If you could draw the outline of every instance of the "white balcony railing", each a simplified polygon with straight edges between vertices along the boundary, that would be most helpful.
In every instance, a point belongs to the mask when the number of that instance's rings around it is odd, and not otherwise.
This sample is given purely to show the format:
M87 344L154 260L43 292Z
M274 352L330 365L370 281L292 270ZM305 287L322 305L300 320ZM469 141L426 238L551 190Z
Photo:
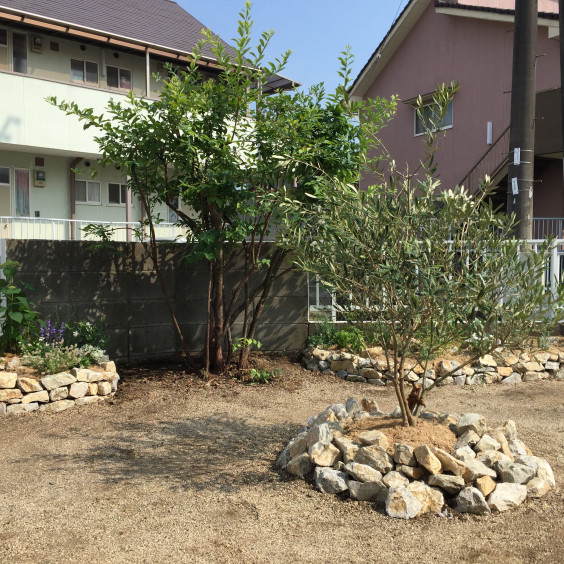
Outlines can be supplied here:
M124 242L128 241L141 242L148 240L148 229L142 230L140 222L106 222L86 220L72 220L64 219L0 216L0 240L9 239L73 240L82 241L93 241L98 239L87 233L84 229L90 225L108 226L112 231L111 241ZM158 240L187 240L187 230L172 223L161 223L154 226L156 234Z

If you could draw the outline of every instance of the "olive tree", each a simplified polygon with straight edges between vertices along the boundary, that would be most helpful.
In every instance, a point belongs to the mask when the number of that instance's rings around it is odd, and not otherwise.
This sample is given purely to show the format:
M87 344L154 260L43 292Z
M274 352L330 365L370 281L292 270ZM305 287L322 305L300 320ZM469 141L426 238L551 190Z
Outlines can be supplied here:
M544 331L560 317L564 298L564 287L560 286L552 293L544 283L548 253L553 243L546 241L536 252L512 237L515 218L495 210L487 198L492 188L485 184L480 195L469 195L462 186L446 190L440 185L434 160L440 122L455 87L438 89L436 121L428 126L427 150L419 170L411 173L398 169L389 154L380 160L387 168L380 167L380 182L364 190L327 176L320 176L310 193L311 203L308 208L288 195L283 205L285 229L281 242L295 251L296 264L340 297L340 308L345 319L368 327L384 350L405 425L413 425L417 422L408 406L404 379L406 358L415 358L424 369L422 392L430 390L450 374L426 381L428 362L439 352L466 345L471 351L469 363L501 346L520 346L536 332Z

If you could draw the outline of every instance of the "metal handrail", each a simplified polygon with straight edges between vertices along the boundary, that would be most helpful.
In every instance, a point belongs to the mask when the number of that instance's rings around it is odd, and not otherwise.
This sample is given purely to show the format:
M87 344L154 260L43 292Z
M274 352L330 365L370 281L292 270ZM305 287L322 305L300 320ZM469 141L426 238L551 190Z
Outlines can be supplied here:
M479 189L479 180L487 175L492 176L499 171L508 159L509 147L509 132L510 128L508 125L506 128L459 183L460 186L465 185L470 193L476 193ZM492 164L488 159L490 157L496 157Z
M0 240L9 239L75 240L95 240L95 237L84 232L84 228L89 225L97 225L106 226L114 229L112 241L135 241L142 242L148 240L148 235L144 232L142 222L116 222L93 220L76 220L56 218L43 218L8 216L0 216ZM158 239L175 241L179 236L185 240L188 236L188 230L173 223L163 223L155 224L155 229Z

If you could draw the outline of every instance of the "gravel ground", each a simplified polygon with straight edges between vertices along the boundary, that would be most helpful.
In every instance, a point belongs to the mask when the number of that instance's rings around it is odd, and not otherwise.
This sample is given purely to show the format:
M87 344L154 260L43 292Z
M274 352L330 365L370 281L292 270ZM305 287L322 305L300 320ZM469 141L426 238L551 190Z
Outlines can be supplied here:
M447 519L429 515L412 521L392 520L370 503L353 502L317 492L308 483L277 471L273 464L278 453L308 417L332 403L345 401L349 396L374 398L382 409L392 410L396 403L392 390L345 382L333 377L317 376L279 359L285 374L272 385L252 387L224 380L205 384L175 370L129 370L114 402L75 408L59 414L38 414L0 419L0 563L60 563L167 562L212 563L427 562L564 562L564 495L561 487L539 501L529 501L514 511L481 518L465 515ZM438 389L428 397L428 408L458 412L481 412L494 424L513 417L521 437L535 454L549 459L560 485L564 479L564 382L543 381L525 384L466 388L452 387Z

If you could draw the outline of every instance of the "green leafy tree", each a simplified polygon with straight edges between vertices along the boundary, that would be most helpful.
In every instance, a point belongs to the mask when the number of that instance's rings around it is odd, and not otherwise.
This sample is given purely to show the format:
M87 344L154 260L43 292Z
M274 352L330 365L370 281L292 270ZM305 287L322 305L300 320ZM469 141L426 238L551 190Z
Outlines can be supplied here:
M366 324L386 353L387 362L405 425L413 425L417 422L408 406L404 379L406 358L416 358L427 373L428 362L440 352L456 346L468 346L472 352L469 363L501 346L521 346L536 332L543 332L561 317L564 294L563 285L550 292L543 282L549 252L553 243L548 241L535 251L513 239L514 217L495 211L487 199L491 189L486 185L479 196L471 196L462 187L444 191L438 179L434 155L442 116L457 86L438 88L436 122L428 124L425 155L419 168L412 172L398 169L388 154L379 160L381 181L365 190L329 177L320 177L310 193L314 204L307 208L289 195L283 205L286 230L281 241L296 252L296 264L302 269L318 277L325 286L343 298L340 302L342 315L352 323ZM423 379L422 393L427 392L451 374L445 374L433 381ZM363 105L354 107L368 120L371 115Z
M190 64L184 69L170 69L171 75L164 83L158 100L137 99L131 94L126 103L111 101L104 114L95 114L92 109L81 109L75 103L51 101L67 113L77 116L86 128L95 127L103 163L119 165L129 176L129 186L141 201L146 214L151 253L173 322L186 356L190 356L160 272L155 227L159 220L154 211L157 205L165 204L178 215L179 221L192 234L186 246L186 259L192 261L208 261L207 331L203 347L204 371L220 372L231 359L233 338L231 330L237 320L242 319L242 343L253 342L259 320L276 279L292 266L287 260L288 250L265 244L272 234L283 187L299 199L321 170L348 182L357 176L357 128L335 96L326 101L323 88L319 85L306 93L269 91L269 80L284 69L289 51L273 62L265 62L265 53L273 32L263 33L255 47L251 47L250 3L240 15L233 53L208 30L193 53ZM216 60L213 78L203 74L198 64L204 45L209 45ZM240 277L233 285L225 283L227 268L240 252L244 258ZM250 347L244 345L239 352L240 368L246 367Z

